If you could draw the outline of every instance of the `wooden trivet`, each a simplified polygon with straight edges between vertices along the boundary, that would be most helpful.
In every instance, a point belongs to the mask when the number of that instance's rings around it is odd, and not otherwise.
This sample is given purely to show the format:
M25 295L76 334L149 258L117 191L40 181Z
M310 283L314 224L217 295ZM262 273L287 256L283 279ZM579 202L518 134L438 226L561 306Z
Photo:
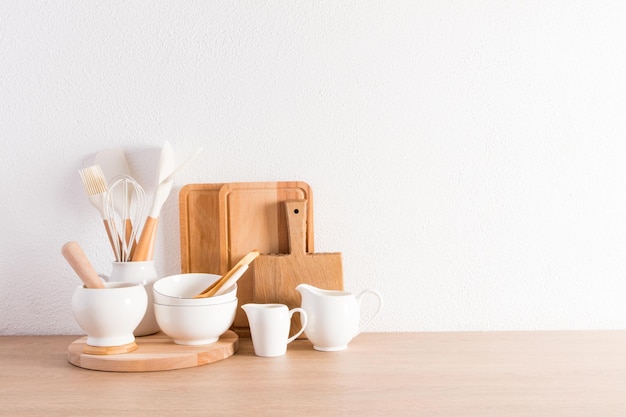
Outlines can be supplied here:
M137 349L129 353L113 354L88 354L84 352L87 336L83 337L71 343L68 347L68 362L78 367L91 370L121 372L144 372L170 370L193 367L213 363L225 359L233 355L239 349L239 338L234 331L229 330L222 335L217 342L208 345L194 346L176 345L171 338L161 332L154 335L140 337L136 338Z

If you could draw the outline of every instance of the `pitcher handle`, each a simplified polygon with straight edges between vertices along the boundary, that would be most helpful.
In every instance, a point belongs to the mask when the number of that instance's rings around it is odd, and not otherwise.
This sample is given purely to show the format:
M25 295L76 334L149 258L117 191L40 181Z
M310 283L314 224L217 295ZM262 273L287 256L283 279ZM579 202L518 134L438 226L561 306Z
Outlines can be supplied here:
M367 322L360 326L357 335L367 328L380 313L382 309L383 305L383 300L381 295L378 291L371 289L365 289L355 297L361 310L362 297L365 295L370 294L374 296L378 299L378 307L374 314Z
M287 340L287 344L291 343L295 339L302 334L305 329L308 322L308 317L306 312L304 309L297 307L298 308L294 308L289 311L289 317L290 321L294 313L299 312L300 314L301 327L299 331Z

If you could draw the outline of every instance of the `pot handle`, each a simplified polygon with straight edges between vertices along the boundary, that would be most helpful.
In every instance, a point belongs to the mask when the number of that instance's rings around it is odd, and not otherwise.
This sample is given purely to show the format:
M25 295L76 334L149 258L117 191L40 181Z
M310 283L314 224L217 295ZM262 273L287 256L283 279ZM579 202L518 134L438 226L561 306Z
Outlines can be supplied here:
M371 318L360 326L357 335L367 328L380 313L382 309L383 305L383 300L381 295L378 291L371 289L365 289L355 297L361 311L362 297L368 294L375 296L378 300L378 305L377 309Z

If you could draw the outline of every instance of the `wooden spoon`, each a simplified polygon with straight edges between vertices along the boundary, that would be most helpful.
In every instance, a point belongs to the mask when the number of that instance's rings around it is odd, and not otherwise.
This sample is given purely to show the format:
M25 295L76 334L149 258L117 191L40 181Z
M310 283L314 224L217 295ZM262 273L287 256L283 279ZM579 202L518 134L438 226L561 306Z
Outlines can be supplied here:
M219 279L193 298L203 298L210 297L215 295L226 285L230 286L235 283L230 279L239 269L243 267L247 268L250 263L257 257L259 256L259 252L257 250L253 250L243 257L235 266Z
M100 289L105 288L104 284L91 264L80 246L74 241L70 241L63 245L61 252L70 265L80 278L85 285L86 288L91 288Z

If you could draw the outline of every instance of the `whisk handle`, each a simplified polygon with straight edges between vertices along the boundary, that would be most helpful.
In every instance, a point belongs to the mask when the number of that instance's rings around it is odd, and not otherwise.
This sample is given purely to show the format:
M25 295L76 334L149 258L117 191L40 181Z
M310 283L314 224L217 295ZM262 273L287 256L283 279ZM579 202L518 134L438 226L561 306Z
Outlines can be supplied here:
M109 222L106 218L103 221L104 225L109 241L111 247L116 258L116 260L119 255L116 250L116 244L113 240L113 236Z
M148 261L153 259L154 250L156 239L158 222L158 218L148 216L145 222L138 242L136 246L131 261Z

